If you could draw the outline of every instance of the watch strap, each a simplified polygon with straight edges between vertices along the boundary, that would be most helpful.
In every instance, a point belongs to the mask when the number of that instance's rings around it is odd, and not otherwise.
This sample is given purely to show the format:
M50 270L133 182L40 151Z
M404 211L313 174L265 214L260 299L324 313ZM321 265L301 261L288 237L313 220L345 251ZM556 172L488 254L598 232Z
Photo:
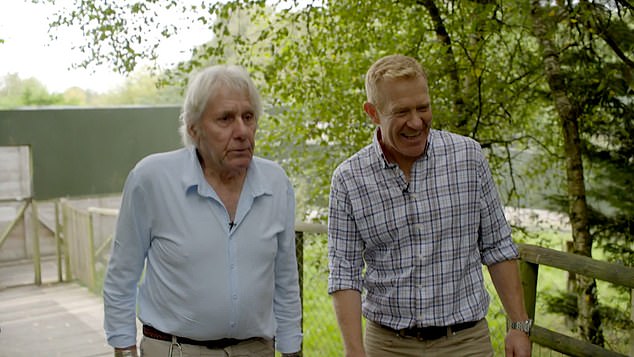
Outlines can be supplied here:
M533 319L526 319L528 320L516 321L511 321L509 325L510 329L513 329L521 331L527 334L528 335L530 335L533 323Z

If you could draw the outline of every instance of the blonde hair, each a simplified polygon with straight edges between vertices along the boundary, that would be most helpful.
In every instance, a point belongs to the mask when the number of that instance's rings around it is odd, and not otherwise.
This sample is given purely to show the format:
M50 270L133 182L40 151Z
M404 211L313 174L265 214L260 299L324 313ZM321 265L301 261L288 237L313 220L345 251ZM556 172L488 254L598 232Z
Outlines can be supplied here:
M260 95L249 74L243 67L235 65L215 65L203 69L193 75L190 80L188 86L180 116L181 124L179 130L183 144L189 146L194 144L187 129L191 125L197 123L201 118L203 113L208 105L214 105L214 103L209 103L209 99L218 91L226 88L243 91L247 93L255 111L255 119L259 118L262 112L262 105Z
M427 81L427 75L421 64L416 59L404 55L396 54L383 57L376 61L369 69L365 78L365 85L367 101L377 107L382 106L382 100L381 93L378 89L379 84L384 80L399 79L411 79L421 76Z

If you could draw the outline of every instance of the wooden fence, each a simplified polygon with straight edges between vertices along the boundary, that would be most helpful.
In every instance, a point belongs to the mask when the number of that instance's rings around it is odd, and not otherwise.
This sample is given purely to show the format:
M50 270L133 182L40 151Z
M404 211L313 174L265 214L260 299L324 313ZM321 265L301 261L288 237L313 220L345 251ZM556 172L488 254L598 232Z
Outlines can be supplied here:
M631 289L631 317L634 321L634 268L619 264L600 261L587 257L565 252L549 249L533 245L520 244L520 254L521 260L520 267L525 303L529 316L534 318L537 296L537 285L539 265L547 266L605 281ZM591 357L615 356L625 357L625 355L610 351L585 341L575 339L552 330L537 325L533 326L531 340L535 343L570 356ZM630 356L634 356L634 330L630 338Z

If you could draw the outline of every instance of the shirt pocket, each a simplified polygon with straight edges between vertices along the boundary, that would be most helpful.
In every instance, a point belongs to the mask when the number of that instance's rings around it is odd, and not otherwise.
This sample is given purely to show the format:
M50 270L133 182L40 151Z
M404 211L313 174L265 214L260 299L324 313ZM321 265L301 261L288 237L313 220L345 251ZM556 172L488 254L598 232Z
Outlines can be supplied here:
M355 219L358 231L365 244L366 250L379 249L388 249L395 248L401 238L407 236L409 231L405 199L400 191L396 194L386 190L377 189L368 191L367 195L368 199L352 210L357 213Z

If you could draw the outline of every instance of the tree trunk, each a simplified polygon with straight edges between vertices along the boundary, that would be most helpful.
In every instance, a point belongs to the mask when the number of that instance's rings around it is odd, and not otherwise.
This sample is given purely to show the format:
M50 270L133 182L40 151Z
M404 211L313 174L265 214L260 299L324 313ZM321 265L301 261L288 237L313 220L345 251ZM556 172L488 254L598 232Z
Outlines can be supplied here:
M451 40L443 21L440 10L433 0L419 0L416 2L426 8L432 20L437 40L444 45L446 49L445 56L445 62L447 65L451 84L453 88L454 97L453 104L453 109L458 119L455 131L460 134L469 136L468 117L465 108L465 101L461 90L462 86L459 74L458 65L454 56Z
M573 253L581 255L592 257L592 238L589 232L588 221L589 214L586 200L583 169L578 123L578 115L579 111L572 103L566 92L564 79L560 71L559 50L554 42L550 37L550 30L547 25L554 22L554 17L546 15L545 11L541 7L538 0L532 0L533 33L538 40L543 53L544 71L559 117L563 134L566 162L566 170L569 205L569 216L572 228L573 244ZM575 292L577 296L578 317L577 321L581 337L599 346L604 346L604 339L601 328L601 317L599 313L597 293L595 280L577 273Z

